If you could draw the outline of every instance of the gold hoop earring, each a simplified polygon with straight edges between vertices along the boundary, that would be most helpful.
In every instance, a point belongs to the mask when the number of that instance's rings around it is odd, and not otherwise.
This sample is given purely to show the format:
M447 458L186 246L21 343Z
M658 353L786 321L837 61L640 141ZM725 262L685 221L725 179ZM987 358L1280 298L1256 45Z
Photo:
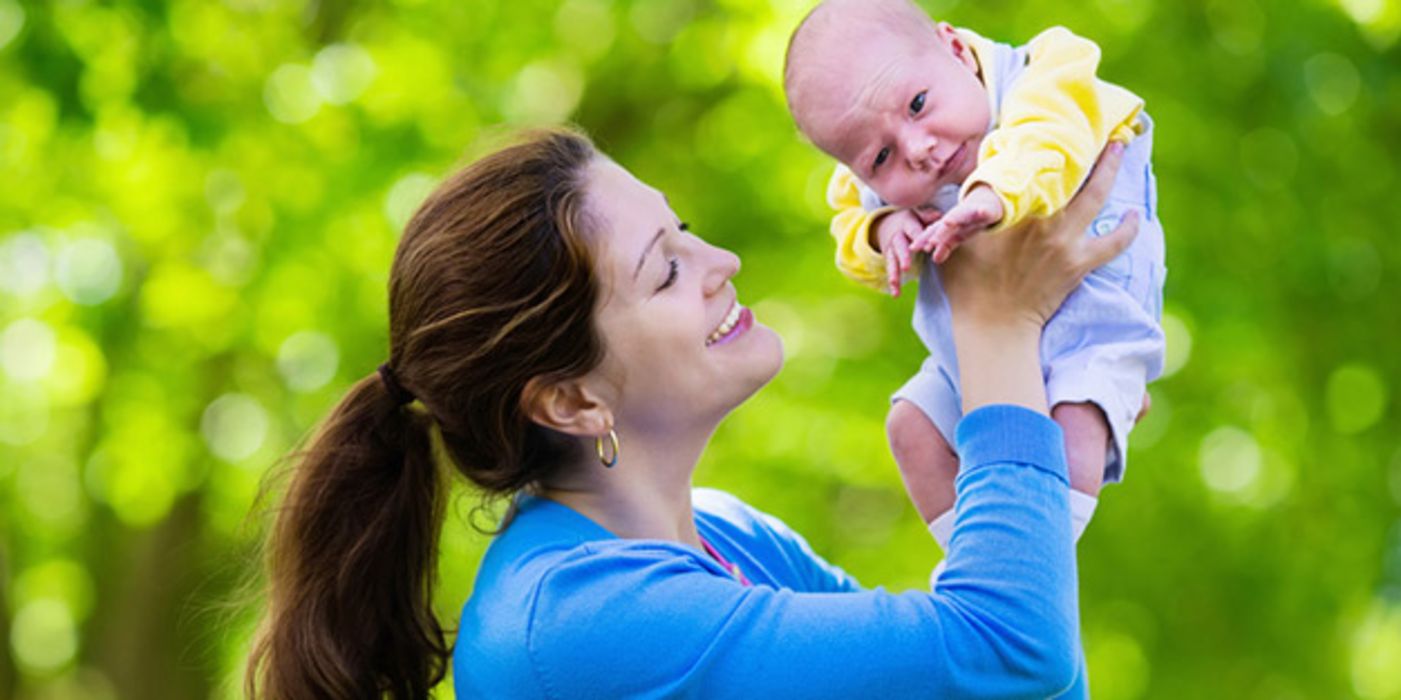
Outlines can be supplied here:
M608 436L611 443L612 453L611 458L605 457L605 450L602 435L595 438L596 446L596 450L598 458L605 468L613 468L617 463L620 455L619 440L615 431L610 428L608 432Z

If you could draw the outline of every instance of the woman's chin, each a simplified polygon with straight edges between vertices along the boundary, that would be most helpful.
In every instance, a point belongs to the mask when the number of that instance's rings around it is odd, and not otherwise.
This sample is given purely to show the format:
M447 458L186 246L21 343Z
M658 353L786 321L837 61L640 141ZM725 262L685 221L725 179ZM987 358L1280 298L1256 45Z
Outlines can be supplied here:
M776 376L783 364L784 354L782 340L773 329L756 322L730 349L734 353L725 363L723 386L725 390L711 392L711 396L720 402L718 407L723 414L735 409L751 397Z
M752 373L755 381L749 395L755 392L774 378L781 369L785 358L782 340L776 331L761 323L756 322L749 333L753 336L749 339L753 346Z

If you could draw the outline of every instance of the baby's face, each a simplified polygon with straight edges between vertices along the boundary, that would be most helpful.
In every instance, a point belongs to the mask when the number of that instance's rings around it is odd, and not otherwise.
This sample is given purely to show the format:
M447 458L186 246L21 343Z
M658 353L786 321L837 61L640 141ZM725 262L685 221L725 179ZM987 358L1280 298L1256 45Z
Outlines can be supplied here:
M890 204L903 207L928 205L942 186L961 183L976 166L979 145L989 126L988 98L970 49L946 22L929 44L912 50L898 41L865 41L822 78L834 99L808 115L809 138L843 163Z

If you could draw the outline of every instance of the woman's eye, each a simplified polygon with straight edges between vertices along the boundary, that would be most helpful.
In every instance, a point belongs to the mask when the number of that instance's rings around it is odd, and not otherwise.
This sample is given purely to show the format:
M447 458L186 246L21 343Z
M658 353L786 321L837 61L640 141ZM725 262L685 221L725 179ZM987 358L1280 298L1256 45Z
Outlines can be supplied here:
M668 259L668 274L665 280L657 290L659 292L671 286L676 280L678 276L679 263L676 258Z
M909 106L910 111L912 115L919 114L925 105L927 90L918 93L912 100Z
M882 148L875 159L873 167L878 167L884 163L888 158L890 154L890 150L887 146L886 148Z

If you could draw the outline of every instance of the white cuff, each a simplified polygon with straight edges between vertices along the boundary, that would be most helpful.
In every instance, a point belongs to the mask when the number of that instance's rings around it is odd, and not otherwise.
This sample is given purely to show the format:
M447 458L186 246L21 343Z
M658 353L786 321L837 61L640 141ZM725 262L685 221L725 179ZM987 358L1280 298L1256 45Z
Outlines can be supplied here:
M1071 514L1073 541L1078 542L1093 516L1098 502L1097 498L1076 490L1071 489L1069 502Z
M935 518L926 526L931 534L945 552L947 553L950 539L953 531L955 518L955 509L949 509Z

